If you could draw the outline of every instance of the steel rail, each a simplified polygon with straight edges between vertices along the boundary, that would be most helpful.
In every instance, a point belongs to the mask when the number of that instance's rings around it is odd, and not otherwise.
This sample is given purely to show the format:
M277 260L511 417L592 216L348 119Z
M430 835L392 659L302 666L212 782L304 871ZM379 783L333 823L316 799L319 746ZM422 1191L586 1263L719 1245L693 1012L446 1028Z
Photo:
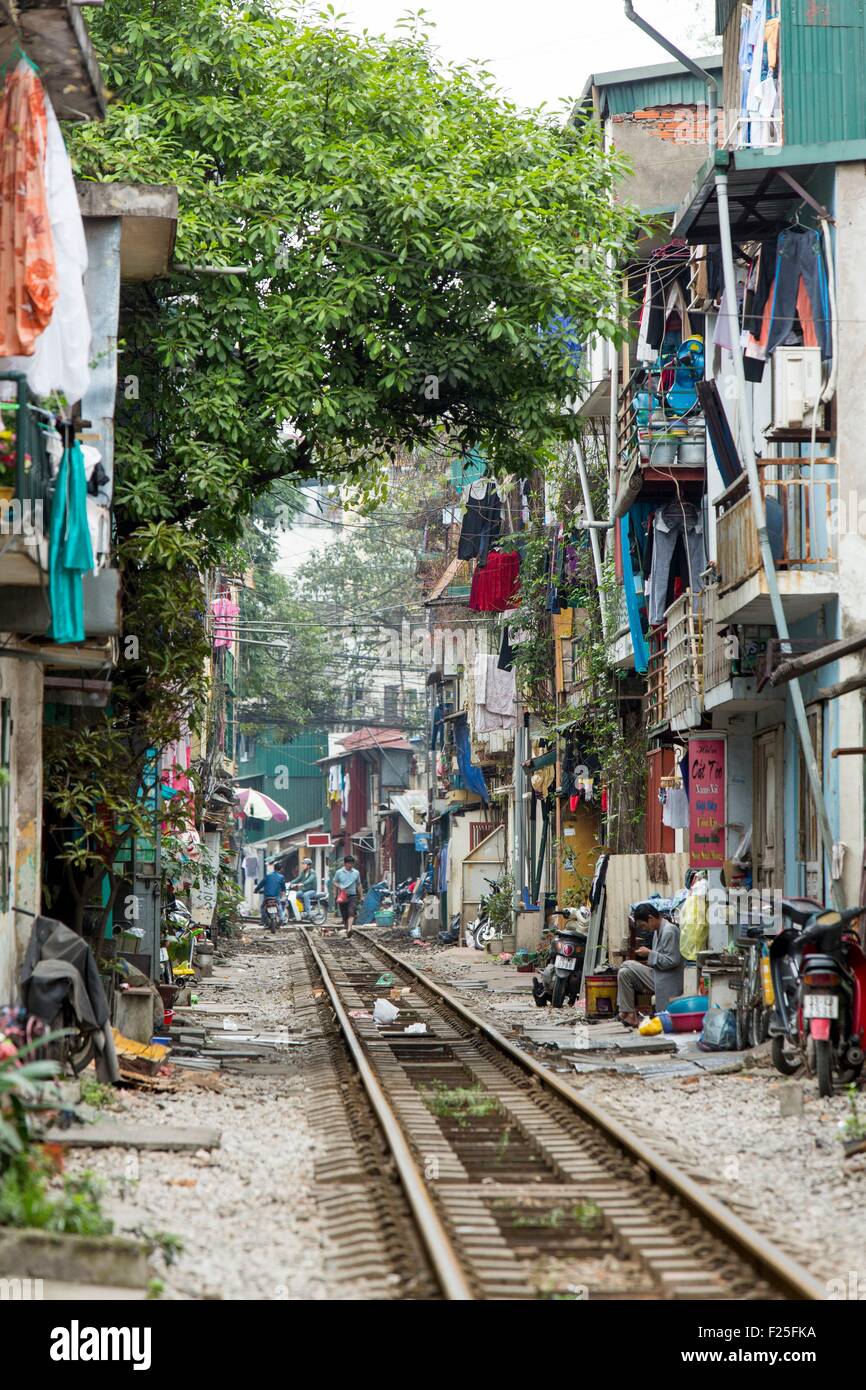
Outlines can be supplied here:
M451 1301L473 1301L475 1296L464 1274L463 1264L443 1226L396 1116L352 1026L327 967L306 928L299 927L316 963L352 1058L395 1162L400 1179L444 1296Z
M532 1076L582 1114L632 1158L650 1169L654 1177L678 1197L792 1299L824 1302L829 1297L825 1287L794 1259L750 1226L717 1199L701 1190L699 1184L631 1131L615 1117L546 1070L533 1058L504 1037L496 1028L467 1008L462 1001L429 976L394 953L363 930L356 929L355 934L413 976Z

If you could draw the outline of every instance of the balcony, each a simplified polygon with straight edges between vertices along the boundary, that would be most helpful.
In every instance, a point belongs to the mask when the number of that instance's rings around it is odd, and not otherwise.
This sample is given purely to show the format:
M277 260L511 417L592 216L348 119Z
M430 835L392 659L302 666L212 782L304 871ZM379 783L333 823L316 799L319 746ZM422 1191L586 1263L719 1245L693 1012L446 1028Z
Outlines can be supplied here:
M47 541L50 494L52 483L47 430L53 425L53 416L36 405L23 374L11 373L0 376L0 586L43 586L47 581Z
M618 411L618 465L620 481L635 476L634 497L642 484L660 484L666 491L672 490L674 477L679 481L702 482L705 474L706 442L703 412L696 408L682 415L672 408L662 385L663 370L659 367L639 366L620 391ZM669 373L678 363L670 356L666 361L665 372ZM680 371L687 371L685 359L680 364ZM621 514L628 508L623 505L616 510Z
M766 683L764 665L774 629L766 625L748 624L734 625L720 622L718 616L718 589L714 586L703 592L703 668L704 706L707 712L722 708L728 714L753 712L765 707L778 697Z
M812 465L807 458L760 458L758 466L780 591L789 620L795 622L821 609L836 593L836 546L834 513L836 497L836 459L821 457ZM716 617L719 623L768 624L773 619L753 516L747 480L744 474L714 501L717 509L717 559L719 583Z

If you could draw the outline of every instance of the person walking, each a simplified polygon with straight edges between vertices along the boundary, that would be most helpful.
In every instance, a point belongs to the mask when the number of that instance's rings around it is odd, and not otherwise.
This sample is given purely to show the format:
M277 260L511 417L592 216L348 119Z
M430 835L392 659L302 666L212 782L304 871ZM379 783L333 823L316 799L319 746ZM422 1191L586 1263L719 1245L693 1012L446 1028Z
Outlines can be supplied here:
M333 881L336 891L336 903L344 925L347 929L347 936L351 935L357 912L357 902L361 884L361 878L354 858L348 854L343 861L343 865L334 875Z

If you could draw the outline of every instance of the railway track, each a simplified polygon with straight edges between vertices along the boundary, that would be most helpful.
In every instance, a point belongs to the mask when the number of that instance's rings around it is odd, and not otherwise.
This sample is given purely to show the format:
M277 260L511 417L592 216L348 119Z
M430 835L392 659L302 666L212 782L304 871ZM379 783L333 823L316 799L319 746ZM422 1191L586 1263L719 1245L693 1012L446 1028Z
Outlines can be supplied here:
M827 1295L810 1274L625 1127L512 1044L445 989L361 931L347 939L314 936L301 927L310 979L318 976L397 1173L429 1268L417 1287L434 1287L445 1300L522 1299L823 1299ZM396 1002L400 1017L391 1025L377 1025L370 1015L378 997Z

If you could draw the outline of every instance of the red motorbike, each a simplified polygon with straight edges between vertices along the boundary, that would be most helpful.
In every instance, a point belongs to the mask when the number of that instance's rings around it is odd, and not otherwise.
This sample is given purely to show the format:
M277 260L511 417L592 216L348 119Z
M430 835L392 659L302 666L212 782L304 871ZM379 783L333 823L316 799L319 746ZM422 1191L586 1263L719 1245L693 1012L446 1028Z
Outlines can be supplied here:
M866 911L865 905L842 912L822 909L819 905L802 900L783 903L783 913L793 924L775 938L769 951L774 992L774 1013L770 1028L774 1066L788 1076L804 1064L817 1078L820 1096L832 1095L834 1074L844 1081L854 1080L863 1067L866 1032L866 953L853 925Z

